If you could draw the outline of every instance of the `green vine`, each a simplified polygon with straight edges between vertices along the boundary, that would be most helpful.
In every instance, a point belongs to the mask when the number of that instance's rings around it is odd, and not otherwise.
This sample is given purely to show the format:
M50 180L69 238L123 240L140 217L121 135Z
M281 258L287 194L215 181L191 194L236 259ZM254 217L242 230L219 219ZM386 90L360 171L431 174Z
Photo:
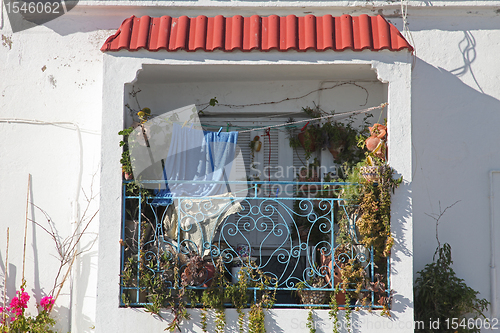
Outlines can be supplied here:
M251 281L257 281L256 285L251 283L252 287L257 287L259 291L255 291L257 296L250 308L249 315L249 333L266 333L265 324L265 314L264 309L268 309L273 307L276 299L276 285L271 290L271 279L256 268L255 270L252 270L252 275L250 278Z
M348 263L340 264L343 290L352 299L356 299L365 306L371 306L367 292L362 292L362 288L375 293L377 304L383 307L381 314L390 316L389 309L390 298L385 289L387 282L387 260L394 242L391 232L390 224L391 204L391 196L395 189L402 182L402 178L394 179L395 171L382 159L374 156L370 153L366 153L366 158L348 171L345 181L356 185L345 186L342 198L350 204L346 208L347 214L339 220L339 230L337 234L337 243L344 244L344 251L358 244L362 244L367 249L373 249L375 263L377 270L375 276L376 282L370 281L366 272L359 261L351 259ZM362 169L368 165L377 171L378 177L374 180L361 177ZM355 225L355 229L350 225L355 216L358 216ZM361 138L359 142L364 142Z
M336 298L339 292L339 288L338 285L336 285L334 291L331 295L330 302L329 318L333 321L332 325L333 331L333 333L339 333L339 323L338 314L339 308L338 303Z
M229 284L226 288L226 293L231 302L237 310L238 316L238 323L239 333L243 333L244 331L245 322L244 320L245 314L243 310L247 305L249 296L248 292L249 280L249 275L248 268L245 267L240 269L238 276L238 282L235 284Z
M352 333L352 321L351 323L352 317L352 309L350 305L351 299L348 293L346 293L346 299L345 318L345 325L347 333Z
M162 319L160 312L162 308L168 308L174 316L166 330L181 330L181 323L191 318L187 310L189 304L192 308L201 304L201 327L204 332L208 332L208 311L215 310L215 332L220 333L224 332L226 324L225 304L230 303L235 307L238 313L238 324L240 333L245 332L245 313L243 309L249 305L250 293L250 288L254 289L255 299L251 304L248 319L248 332L261 333L265 332L265 309L270 308L274 305L277 287L271 288L271 279L253 266L243 267L240 271L238 283L230 284L225 275L225 266L221 259L217 261L214 274L208 287L201 292L190 286L198 286L207 281L204 272L210 263L203 262L200 257L196 255L189 257L187 264L181 265L180 255L167 251L160 256L159 267L157 261L146 261L142 250L140 256L132 256L127 259L121 277L121 284L125 287L141 287L141 294L148 300L144 310ZM131 302L131 295L126 289L121 296L123 302L127 307Z
M119 143L119 146L124 148L123 149L121 157L120 162L122 165L122 170L124 173L132 175L132 169L130 153L128 145L128 138L130 134L134 131L134 127L130 127L118 132L119 135L122 135L122 139Z
M265 320L265 314L261 304L259 303L254 303L253 305L252 303L249 313L249 333L264 333L266 332L264 318Z
M201 319L202 331L204 332L208 332L207 329L207 309L205 308L203 308L201 314Z
M205 289L202 295L201 300L204 308L205 316L204 324L202 324L205 331L207 326L206 319L206 313L209 308L215 310L215 332L219 333L224 332L225 324L225 314L224 303L225 295L224 291L228 284L228 282L224 275L224 268L223 264L220 259L216 264L215 273L211 283L209 287Z
M311 308L310 307L308 314L306 326L309 330L310 333L316 333L316 329L315 326L313 309Z

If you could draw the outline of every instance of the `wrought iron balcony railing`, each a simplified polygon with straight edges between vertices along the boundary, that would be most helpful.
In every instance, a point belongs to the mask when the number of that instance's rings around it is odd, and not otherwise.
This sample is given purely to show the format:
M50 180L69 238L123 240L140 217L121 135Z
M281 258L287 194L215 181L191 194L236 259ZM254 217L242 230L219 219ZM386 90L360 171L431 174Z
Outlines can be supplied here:
M333 293L336 286L350 293L363 293L372 308L383 308L378 303L378 298L390 296L390 264L389 259L381 265L375 262L373 249L367 249L358 242L356 229L357 209L341 197L345 190L359 185L337 182L231 182L233 191L223 195L204 197L189 196L169 198L156 195L154 190L140 190L135 181L124 181L123 188L121 286L121 305L142 306L148 304L147 289L148 279L161 279L168 288L174 288L180 284L187 265L195 256L202 266L198 276L189 281L189 289L200 290L208 288L215 266L221 267L229 283L235 283L242 268L255 281L276 292L276 307L303 307L307 306L328 307L328 301L304 300L300 304L296 290L307 290L313 293L327 295ZM363 272L365 280L361 291L354 286L342 284L341 270L348 265L354 265ZM342 220L347 221L349 235L352 240L351 245L337 244L338 222ZM260 288L252 287L254 297ZM349 304L349 306L363 306L360 304ZM379 276L384 276L382 285Z

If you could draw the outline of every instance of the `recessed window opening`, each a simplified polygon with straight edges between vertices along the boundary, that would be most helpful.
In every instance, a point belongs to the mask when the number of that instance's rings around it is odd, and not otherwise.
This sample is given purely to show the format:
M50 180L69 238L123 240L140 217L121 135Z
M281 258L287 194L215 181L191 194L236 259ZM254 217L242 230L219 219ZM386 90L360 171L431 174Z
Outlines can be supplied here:
M132 126L138 112L148 107L152 117L186 105L195 104L202 130L209 132L237 133L237 149L244 162L240 170L244 175L245 197L232 193L222 201L210 196L201 198L179 197L159 205L154 204L157 193L153 190L142 191L134 180L125 180L123 187L122 305L142 306L151 302L152 281L168 289L174 289L183 284L199 297L214 282L214 272L219 268L229 284L237 284L242 272L249 275L249 288L258 288L261 284L276 295L275 307L304 307L312 303L320 307L329 307L330 296L339 282L339 268L352 264L352 272L368 282L378 282L382 273L384 286L371 291L362 285L368 303L346 303L346 294L355 294L358 286L352 285L337 294L339 305L381 308L380 300L387 296L389 260L384 256L383 272L379 272L380 255L356 241L349 247L339 244L339 236L356 238L360 235L356 228L356 211L343 196L358 185L344 183L346 174L340 154L347 148L336 149L320 137L314 138L317 148L307 149L312 137L302 142L298 139L310 126L320 128L326 123L341 123L343 127L336 127L338 132L350 130L361 134L364 126L383 125L387 117L385 109L379 106L387 101L387 86L375 79L374 71L358 65L326 72L327 67L295 66L296 71L283 71L284 67L240 66L214 74L223 67L208 67L145 66L134 83L125 86L126 127ZM305 288L317 292L312 296L300 291ZM179 123L180 131L189 130L189 125ZM341 220L348 229L341 231ZM336 117L316 119L318 115ZM356 114L348 112L370 110ZM198 260L195 268L192 260Z

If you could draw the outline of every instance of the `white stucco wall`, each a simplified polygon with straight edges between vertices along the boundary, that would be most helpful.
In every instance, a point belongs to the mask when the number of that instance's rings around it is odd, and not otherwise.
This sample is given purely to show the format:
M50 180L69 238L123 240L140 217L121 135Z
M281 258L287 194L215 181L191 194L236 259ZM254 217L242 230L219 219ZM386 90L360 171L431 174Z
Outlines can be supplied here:
M83 217L87 203L85 195L98 194L100 185L99 181L102 97L102 54L98 49L108 32L97 29L90 24L74 27L71 16L64 16L46 26L41 26L22 32L12 33L6 12L0 33L2 40L0 47L0 154L1 158L0 187L0 285L4 286L4 273L6 258L7 227L10 231L7 290L8 299L12 298L21 285L24 231L26 216L28 177L31 173L30 202L44 210L50 217L58 236L62 242L74 232L75 220ZM58 322L57 328L62 332L90 332L95 322L97 257L98 249L97 242L91 246L97 236L98 220L97 215L89 226L81 242L81 250L87 250L76 260L73 270L58 299L53 313ZM28 220L25 270L26 290L31 296L29 312L36 315L35 300L39 301L52 290L59 265L55 245L51 236ZM48 229L47 221L41 211L29 204L27 216ZM92 200L85 216L90 216L99 210L98 196ZM67 271L63 270L59 282Z
M439 236L441 243L448 242L452 247L455 272L471 287L480 292L480 296L491 300L490 257L491 252L490 231L490 195L489 172L500 167L500 158L496 145L500 138L496 124L500 121L498 80L500 76L500 67L495 58L500 46L495 41L500 38L499 24L500 18L495 10L491 9L478 12L468 9L447 12L447 17L436 16L434 12L426 10L413 10L414 16L409 19L417 55L412 82L413 135L415 163L413 167L414 181L413 187L414 209L414 242L415 271L422 269L426 263L430 262L437 244L435 237L435 223L427 214L438 214L447 207L460 200L455 206L447 211L440 221ZM490 315L498 318L499 312Z
M325 13L340 14L383 13L402 31L399 4L380 2L343 2L307 2L307 6L297 2L250 3L231 3L239 9L231 9L226 2L207 2L207 7L200 9L193 3L171 3L171 7L87 6L83 3L69 13L45 25L17 33L10 32L8 18L4 10L0 56L0 139L0 266L2 273L5 266L6 228L10 228L8 296L13 296L21 281L22 255L28 174L32 175L32 201L49 213L62 238L70 234L74 217L71 207L80 186L88 193L92 183L102 193L90 211L94 212L100 199L101 216L91 226L91 232L98 232L106 238L84 254L76 267L72 299L68 285L57 303L56 313L61 331L91 332L99 309L97 329L128 324L122 331L163 330L166 325L139 310L117 309L118 276L119 262L115 260L119 236L115 219L119 210L119 153L117 132L124 124L110 121L123 116L123 85L136 78L137 62L116 65L109 55L107 65L103 69L103 55L98 49L106 38L130 15L181 15L250 13L303 15L305 11L318 15ZM434 221L426 214L436 214L458 201L441 219L439 233L441 242L448 242L452 245L455 272L470 286L481 292L480 296L492 300L492 285L500 291L500 284L490 278L491 239L500 238L498 224L491 238L490 210L497 201L490 199L490 171L500 169L500 157L496 150L500 107L498 85L500 66L495 57L499 53L500 25L496 1L478 2L466 1L410 2L408 21L416 56L412 73L404 63L389 70L384 64L402 60L386 51L374 55L382 63L373 63L384 82L391 78L402 86L411 75L411 91L401 87L405 94L388 95L389 103L411 107L411 129L389 124L391 133L399 132L400 141L390 142L391 152L397 147L405 154L413 154L409 164L390 160L409 182L397 191L411 196L411 202L394 202L401 207L411 204L413 216L413 235L408 239L400 238L399 249L412 245L409 252L395 252L394 256L411 257L414 263L398 270L394 276L396 285L406 283L406 293L410 293L410 281L432 258L436 245ZM51 289L57 263L52 256L55 252L51 239L41 230L29 223L26 262L27 291L39 298ZM276 322L282 332L305 331L306 313L298 310L276 310L267 327ZM354 58L369 63L372 58L364 53L307 53L293 55L293 61L310 62L350 61ZM213 56L222 63L243 56L243 62L285 62L291 60L289 53L232 55L219 53ZM411 319L400 315L412 300L395 298L395 315L391 322L373 315L373 330L386 331ZM75 123L81 130L81 148L75 126L37 125L4 120L12 118ZM179 53L168 54L173 63L211 62L198 53ZM161 63L162 53L148 54L141 52L131 56L149 58L151 63ZM325 311L317 311L324 324L321 330L330 332ZM408 235L405 224L393 226L396 235ZM43 215L30 209L28 216L44 223ZM410 114L403 109L399 123L407 122ZM108 122L101 136L101 118ZM80 211L84 206L84 196L80 193ZM412 142L405 140L410 129ZM100 298L96 300L98 280ZM105 77L121 78L115 82ZM493 181L493 195L498 187ZM107 316L109 310L117 316ZM498 318L498 312L488 314Z

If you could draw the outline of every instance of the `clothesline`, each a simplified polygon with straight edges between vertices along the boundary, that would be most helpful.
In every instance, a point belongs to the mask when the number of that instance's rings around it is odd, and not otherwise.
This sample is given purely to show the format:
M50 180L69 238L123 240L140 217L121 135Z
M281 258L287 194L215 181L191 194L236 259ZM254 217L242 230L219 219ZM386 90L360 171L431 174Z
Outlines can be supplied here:
M358 114L366 113L374 110L379 109L386 107L389 103L383 103L378 106L368 108L364 109L332 114L320 117L310 118L291 122L287 122L274 125L270 125L259 127L254 128L250 128L247 126L235 126L228 123L226 131L229 131L229 127L233 127L245 128L242 130L234 130L234 132L245 133L262 130L269 129L273 129L286 126L290 127L293 125L318 120L326 119L336 117L343 117L343 118ZM194 126L210 127L219 128L219 133L224 126L205 124L197 124ZM177 123L182 125L182 127L188 126L186 120L184 123ZM188 127L192 128L193 124Z
M345 116L348 114L353 115L355 114L359 114L369 112L378 109L386 107L389 103L382 103L382 104L378 106L360 110L352 111L336 114L329 115L315 118L313 120L318 120L330 118L337 116ZM309 122L311 121L311 119L304 119L306 120L301 120L297 121L284 123L275 125L270 125L248 130L238 131L239 133L243 133L248 132L274 128L286 126L300 123Z

